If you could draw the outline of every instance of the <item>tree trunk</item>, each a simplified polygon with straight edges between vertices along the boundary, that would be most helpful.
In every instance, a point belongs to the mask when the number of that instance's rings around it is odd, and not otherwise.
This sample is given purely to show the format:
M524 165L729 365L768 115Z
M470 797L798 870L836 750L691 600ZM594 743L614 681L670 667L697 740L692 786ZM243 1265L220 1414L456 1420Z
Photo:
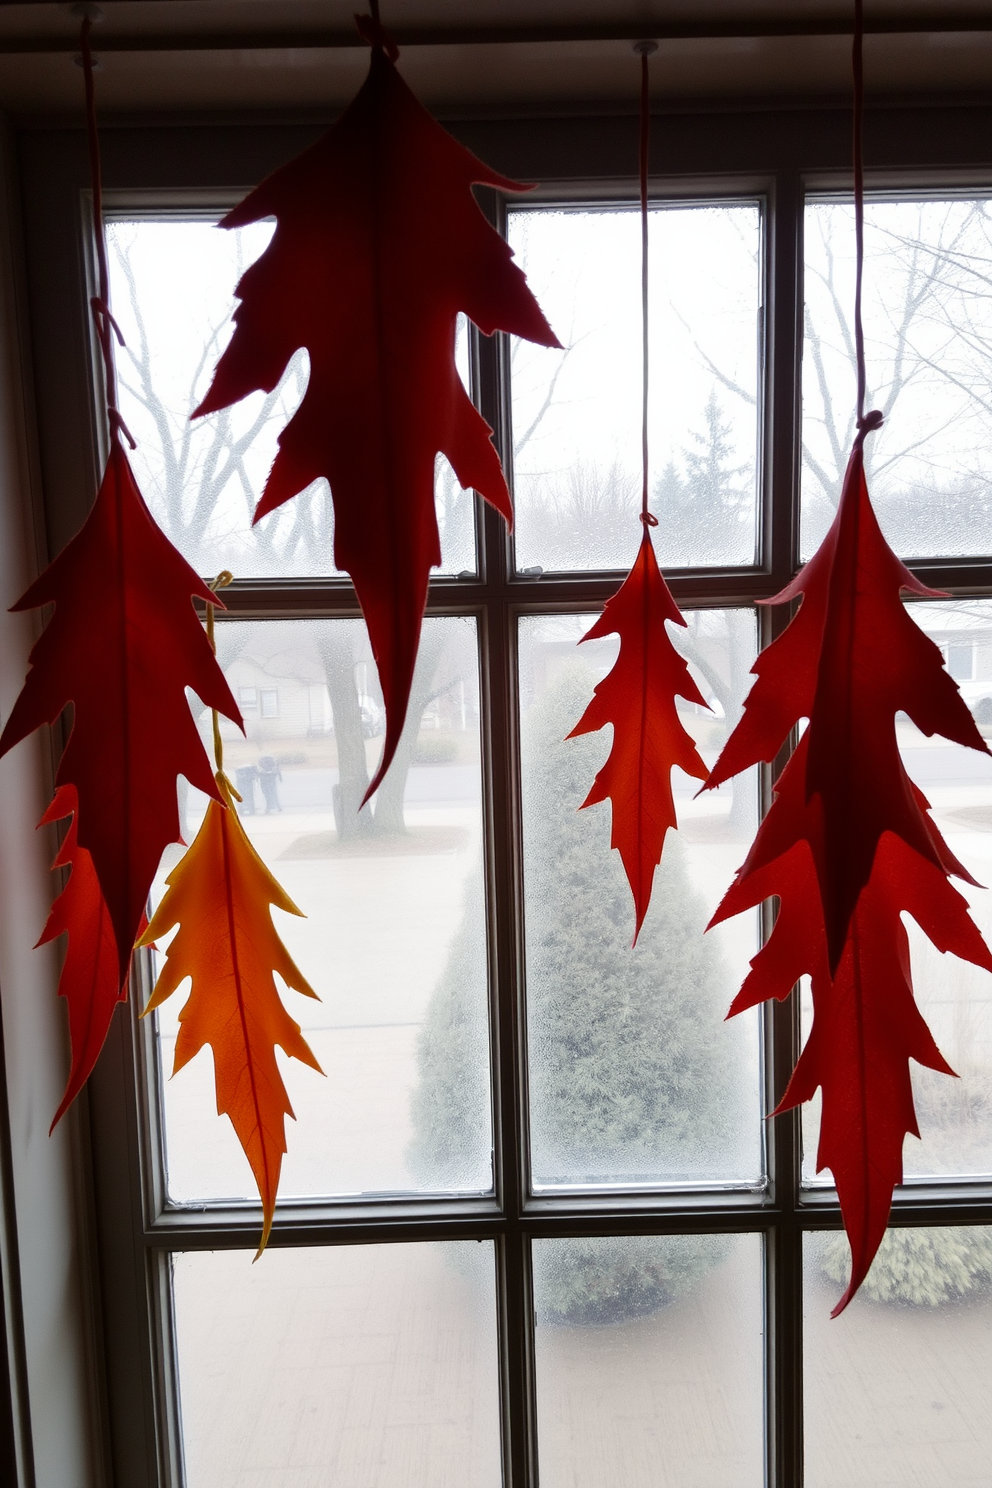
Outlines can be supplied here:
M422 632L405 725L392 764L376 795L374 818L374 829L377 836L403 835L407 832L403 804L406 784L418 737L424 712L434 695L433 689L445 643L445 628L426 623Z
M339 841L349 841L369 834L372 829L372 816L368 806L360 807L369 783L358 691L355 682L352 637L349 627L332 622L328 625L316 627L317 644L323 663L332 712L338 761L339 781L335 798L335 816Z

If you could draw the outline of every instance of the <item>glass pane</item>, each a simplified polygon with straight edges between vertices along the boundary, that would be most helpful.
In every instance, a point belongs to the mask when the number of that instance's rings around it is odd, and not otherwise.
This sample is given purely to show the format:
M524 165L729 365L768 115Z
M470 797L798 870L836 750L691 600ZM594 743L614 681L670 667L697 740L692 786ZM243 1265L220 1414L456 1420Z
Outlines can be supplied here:
M989 261L992 254L992 202L983 199L920 201L869 200L865 213L864 315L869 408L881 408L887 422L865 443L866 471L874 505L889 543L903 556L964 555L992 552L992 401L989 396L988 346L992 331ZM807 558L819 544L832 518L855 431L856 379L853 349L854 247L853 207L847 202L810 201L805 218L805 331L803 395L802 556Z
M333 516L327 483L322 480L252 528L251 519L276 451L277 436L303 399L310 370L306 351L297 352L281 382L269 396L259 391L232 408L190 424L189 416L207 391L217 359L230 338L235 284L268 244L274 225L265 223L225 232L208 220L113 220L107 224L112 304L126 343L118 352L121 412L139 446L130 458L143 494L157 521L196 570L207 575L228 567L238 578L331 575L337 572L332 558ZM438 457L435 503L442 535L442 572L475 571L474 496L462 491L445 459ZM463 381L468 384L468 324L459 317L456 358Z
M763 1481L763 1411L761 1247L759 1237L706 1235L547 1240L534 1243L539 1456L541 1488L601 1488L607 1484L649 1488L666 1483L687 1488L757 1488Z
M565 351L548 351L514 340L511 355L517 566L521 569L610 569L630 566L640 537L641 461L641 326L639 213L626 208L511 210L508 238ZM655 207L650 215L650 426L653 508L660 521L655 538L660 563L670 566L752 564L756 550L761 213L756 203Z
M755 1181L761 1170L757 1021L753 1013L725 1022L725 1013L756 949L757 915L744 915L704 936L706 924L744 856L755 825L756 782L753 774L694 801L698 783L676 771L674 784L681 831L668 835L648 914L635 949L633 903L617 852L610 851L611 804L578 810L610 748L607 732L565 741L616 654L614 639L576 645L593 617L574 615L524 619L520 631L527 994L533 1174L536 1186ZM755 642L753 611L710 611L690 613L687 630L672 637L688 657L713 713L680 703L680 717L711 764L746 695Z
M922 1141L907 1137L904 1148L905 1177L992 1174L992 976L980 968L938 951L912 921L907 918L916 998L939 1047L960 1079L953 1079L913 1063L912 1082ZM933 818L955 856L983 886L992 884L992 758L935 736L927 738L904 716L895 725L906 770L931 803ZM970 600L909 605L908 612L948 658L957 658L959 672L969 671L958 684L984 735L992 737L992 600ZM954 878L953 885L969 902L973 919L992 946L992 897L987 890ZM804 1165L807 1182L814 1177L820 1094L804 1111ZM812 1013L808 989L803 999L804 1024L808 1031Z
M890 1230L858 1295L838 1320L828 1316L847 1280L847 1246L843 1235L805 1237L805 1482L808 1488L878 1488L889 1484L917 1488L985 1488L992 1454L992 1412L989 1408L989 1384L992 1368L992 1232L987 1227Z
M255 1266L246 1252L176 1255L172 1261L187 1488L387 1488L496 1488L501 1483L499 1406L493 1249L491 1243L448 1243L268 1250Z
M218 623L218 653L234 693L245 705L246 739L224 723L225 762L243 797L242 821L257 850L307 919L273 911L279 933L321 1000L283 993L327 1078L290 1059L282 1067L297 1121L288 1123L282 1197L413 1189L489 1190L492 1183L485 932L482 880L477 646L473 620L445 618L426 620L407 724L395 762L371 806L358 815L357 807L381 751L382 707L365 628L360 621ZM169 1193L176 1201L255 1196L253 1180L229 1122L215 1116L212 1055L206 1048L164 1086ZM187 983L157 1015L163 1071L168 1075ZM206 799L190 789L184 804L187 842L197 830ZM162 875L179 859L179 848L166 855ZM209 713L198 718L206 742Z

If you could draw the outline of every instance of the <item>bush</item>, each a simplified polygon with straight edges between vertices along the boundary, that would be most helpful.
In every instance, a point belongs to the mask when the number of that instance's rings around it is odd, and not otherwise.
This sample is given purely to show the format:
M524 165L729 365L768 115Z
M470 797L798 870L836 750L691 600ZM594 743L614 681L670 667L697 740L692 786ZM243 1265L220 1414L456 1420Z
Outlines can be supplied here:
M935 1307L987 1285L992 1278L992 1228L978 1227L900 1228L888 1230L859 1293L872 1302L902 1303L920 1307ZM830 1281L846 1286L850 1273L850 1249L845 1233L829 1235L823 1242L821 1268Z
M455 761L459 753L458 739L450 734L436 732L420 733L415 744L412 758L414 764L424 765L445 764Z
M722 1019L729 997L716 946L703 938L706 911L689 881L680 844L670 835L656 879L652 906L636 949L632 952L633 902L616 853L611 853L609 808L577 811L603 758L603 736L563 740L587 701L595 675L582 665L566 671L525 720L527 927L533 1166L539 1183L632 1183L723 1176L731 1137L743 1122L741 1091L731 1074ZM429 1006L419 1048L420 1084L412 1104L415 1135L411 1156L421 1170L439 1173L465 1141L478 1141L479 1080L486 1043L469 1010L483 1008L481 949L471 951L463 928ZM650 1311L672 1299L723 1254L719 1245L687 1238L677 1247L666 1237L611 1242L559 1241L556 1266L542 1280L542 1308L563 1322L606 1322Z

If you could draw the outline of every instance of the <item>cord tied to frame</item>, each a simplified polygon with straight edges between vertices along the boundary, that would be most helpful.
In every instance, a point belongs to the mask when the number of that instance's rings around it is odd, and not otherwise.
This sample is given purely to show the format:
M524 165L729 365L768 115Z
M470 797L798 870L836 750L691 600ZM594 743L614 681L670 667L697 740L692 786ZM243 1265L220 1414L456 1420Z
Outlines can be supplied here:
M864 255L864 183L863 138L864 103L863 56L864 23L863 18L863 0L855 0L855 12L852 51L852 67L854 88L853 111L853 151L856 260L855 265L855 294L854 325L857 379L857 445L863 445L865 436L881 427L884 421L882 411L875 409L865 412L866 392L866 365L862 308L862 290Z
M649 452L648 427L649 353L648 175L650 134L649 57L658 50L657 41L643 40L634 44L633 50L641 59L640 109L639 116L639 176L640 198L641 251L642 368L642 495L640 519L645 527L657 526L657 520L649 511Z

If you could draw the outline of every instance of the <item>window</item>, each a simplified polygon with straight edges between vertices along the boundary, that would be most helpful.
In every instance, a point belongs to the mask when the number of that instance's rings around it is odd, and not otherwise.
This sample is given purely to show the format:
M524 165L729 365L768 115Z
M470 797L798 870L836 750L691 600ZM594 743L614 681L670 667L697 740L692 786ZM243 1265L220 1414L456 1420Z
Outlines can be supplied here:
M111 1442L138 1482L240 1488L261 1472L294 1488L324 1477L359 1488L423 1484L647 1485L660 1479L793 1488L804 1480L824 1488L905 1477L949 1439L965 1461L987 1461L992 1118L988 1101L990 980L914 945L920 1001L961 1082L917 1081L926 1145L907 1144L907 1184L897 1193L885 1272L937 1278L915 1312L864 1299L828 1327L844 1261L835 1194L814 1172L817 1111L768 1123L803 1038L803 999L725 1024L722 1015L769 920L756 916L700 933L743 855L771 786L767 772L696 801L689 781L677 781L681 831L666 851L645 936L631 955L629 896L608 846L608 813L575 811L609 741L563 738L611 657L610 643L577 644L637 547L637 235L628 141L587 151L581 129L547 122L516 132L485 122L464 130L476 147L542 189L510 204L487 199L567 347L555 354L462 333L459 366L495 433L513 482L518 520L513 540L438 467L436 490L444 562L431 590L403 765L357 815L381 743L381 703L367 637L348 582L332 568L330 500L320 485L249 532L251 499L307 372L301 358L275 393L194 431L179 481L155 427L180 427L199 389L190 370L225 320L224 295L270 231L220 235L211 226L229 187L266 169L258 141L206 128L214 196L191 166L166 199L131 189L151 165L138 130L107 163L125 417L139 441L135 464L154 513L198 569L235 571L217 646L258 737L225 742L235 772L271 750L278 815L252 786L246 830L308 919L279 927L323 1001L293 1009L326 1073L286 1069L295 1113L270 1251L252 1267L258 1224L248 1172L225 1123L215 1121L208 1055L169 1080L181 993L155 1019L122 1021L92 1089L97 1234L104 1264L138 1284L103 1289ZM838 113L822 140L811 121L728 117L711 133L672 123L653 188L652 433L659 550L688 623L682 644L711 708L683 718L710 760L740 711L754 657L783 619L765 606L823 534L849 444L853 381L846 356L850 210L832 175L847 163L848 120ZM868 230L869 364L888 417L869 478L890 540L945 599L912 605L984 726L992 724L992 549L985 474L992 433L982 387L986 300L968 272L984 252L989 186L966 125L938 114L888 135ZM907 761L969 868L986 881L992 775L900 723ZM251 449L216 501L201 504L200 471L250 430ZM81 179L37 193L28 246L74 205ZM924 142L957 168L952 181L907 175ZM41 133L27 154L37 176L58 146ZM62 374L43 345L37 369L42 391ZM967 1306L943 1306L967 1275ZM187 837L204 807L188 792ZM173 350L149 364L144 341ZM54 292L39 266L35 297ZM968 886L980 923L992 913Z
M238 690L238 701L242 713L249 712L256 712L258 708L258 690L252 686L241 686Z

